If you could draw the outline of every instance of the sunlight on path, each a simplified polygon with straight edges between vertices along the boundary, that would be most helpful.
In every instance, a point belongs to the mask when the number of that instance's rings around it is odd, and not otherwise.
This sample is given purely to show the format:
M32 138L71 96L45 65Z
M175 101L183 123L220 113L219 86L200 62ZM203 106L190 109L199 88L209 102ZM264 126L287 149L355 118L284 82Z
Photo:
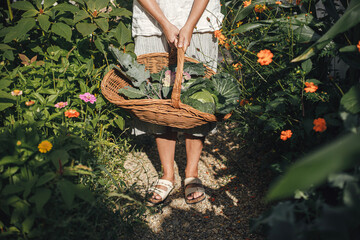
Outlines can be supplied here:
M140 228L135 230L135 234L138 239L211 239L263 239L249 232L249 219L256 217L265 208L261 202L262 189L254 189L253 184L260 175L256 175L257 169L249 165L248 160L242 159L239 154L240 148L235 138L224 128L217 133L207 138L202 156L199 165L199 175L206 189L207 199L199 204L189 205L185 203L183 187L184 171L186 162L184 142L181 136L177 145L175 161L175 188L169 197L156 213L147 217L148 229ZM136 184L137 191L144 195L146 191L157 178L161 168L155 144L143 146L143 150L134 152L128 155L125 165L127 172L127 182L129 186ZM237 173L242 168L252 176L254 181L244 178Z

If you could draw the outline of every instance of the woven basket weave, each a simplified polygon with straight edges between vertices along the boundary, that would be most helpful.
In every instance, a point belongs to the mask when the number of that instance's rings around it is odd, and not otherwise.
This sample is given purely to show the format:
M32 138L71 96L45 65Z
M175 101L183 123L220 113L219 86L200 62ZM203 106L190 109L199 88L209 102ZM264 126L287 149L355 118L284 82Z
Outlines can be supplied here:
M210 122L215 122L230 117L230 114L226 115L221 119L218 118L214 115L202 112L190 106L180 102L181 84L183 76L183 69L184 61L194 62L197 63L198 61L184 56L184 49L178 49L177 54L177 59L175 55L166 53L157 53L145 54L138 56L137 60L140 64L144 64L146 68L152 73L159 72L163 67L175 64L177 60L177 69L175 81L172 92L171 99L126 99L118 93L118 90L126 86L131 86L131 82L124 77L117 70L113 69L106 74L101 84L102 93L110 102L130 111L141 120L147 122L159 125L168 126L183 129L193 128ZM206 77L209 77L215 73L214 71L207 67L206 68Z

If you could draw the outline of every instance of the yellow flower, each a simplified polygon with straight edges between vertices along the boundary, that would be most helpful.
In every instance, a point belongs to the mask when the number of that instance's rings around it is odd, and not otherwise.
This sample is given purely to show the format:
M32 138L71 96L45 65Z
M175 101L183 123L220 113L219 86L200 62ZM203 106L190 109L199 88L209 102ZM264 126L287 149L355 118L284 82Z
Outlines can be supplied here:
M16 89L12 91L11 94L13 96L19 96L23 94L24 93L20 90Z
M241 21L240 20L237 24L237 28L238 27L244 23Z
M16 145L19 146L22 144L21 141L17 141Z
M49 141L45 140L46 141L42 141L38 146L38 148L41 153L45 153L51 150L53 146Z

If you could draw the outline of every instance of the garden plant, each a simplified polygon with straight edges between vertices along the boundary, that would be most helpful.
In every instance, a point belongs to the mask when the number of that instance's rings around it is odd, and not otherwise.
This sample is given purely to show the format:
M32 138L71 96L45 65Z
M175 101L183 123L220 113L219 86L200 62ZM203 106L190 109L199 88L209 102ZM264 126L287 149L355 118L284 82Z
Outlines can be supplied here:
M109 46L132 58L134 46L131 36L131 1L117 0L44 0L14 1L8 0L0 7L0 227L0 239L129 239L133 230L152 209L146 206L143 199L123 180L124 162L133 145L125 131L129 120L128 113L111 104L101 95L100 84L105 74L118 64L117 59L110 54ZM266 239L359 239L360 235L360 84L360 0L281 0L221 0L222 11L225 16L222 29L213 33L219 43L222 58L218 68L219 76L233 80L238 84L241 97L234 108L229 122L245 148L252 146L265 153L261 161L264 169L271 169L274 177L265 200L270 204L269 210L252 220L252 230ZM162 72L171 81L171 71L167 69ZM169 95L168 89L163 88L163 95ZM190 98L183 101L195 102Z

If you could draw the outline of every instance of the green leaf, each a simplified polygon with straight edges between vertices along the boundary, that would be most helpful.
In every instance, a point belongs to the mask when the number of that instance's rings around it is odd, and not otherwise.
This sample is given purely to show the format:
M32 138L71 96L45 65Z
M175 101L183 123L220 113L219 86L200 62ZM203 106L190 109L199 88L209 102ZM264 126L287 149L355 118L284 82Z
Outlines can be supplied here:
M96 10L98 10L98 11L102 9L107 7L110 1L111 0L89 0L89 2L92 1L96 2L95 3L94 5Z
M14 61L15 58L12 50L6 50L3 55L4 57L11 61Z
M56 174L53 172L48 172L44 174L37 180L36 187L39 187L45 184L50 181L56 177Z
M116 48L112 46L109 46L109 51L113 54L114 58L118 61L121 67L122 68L117 68L119 71L129 78L132 82L135 87L139 87L143 82L150 78L150 72L147 70L145 70L145 65L140 64L133 58L132 58L130 54L123 53Z
M68 208L71 208L72 206L75 195L74 191L75 187L70 181L63 179L64 180L60 180L57 184L58 189L59 189L63 200Z
M291 62L296 62L300 61L305 60L315 55L315 52L319 50L324 48L335 36L346 31L360 23L360 17L359 19L360 11L360 1L356 0L352 0L350 5L340 19L316 42L303 53L299 56L292 60Z
M217 113L224 114L230 113L232 111L239 105L239 101L240 95L241 94L238 81L232 76L228 73L222 72L219 73L214 75L211 78L218 100L216 105L216 109Z
M360 84L358 84L350 88L350 90L345 94L344 94L342 98L341 97L340 105L349 112L353 114L356 114L360 112Z
M83 36L87 36L93 33L97 28L98 27L94 24L88 23L78 23L77 25L76 23L76 28Z
M308 74L312 69L312 61L309 59L305 61L301 64L302 70L306 73L304 74Z
M29 9L31 10L28 10L22 14L22 16L23 18L32 17L36 16L39 12L38 11L34 9Z
M115 35L114 35L117 40L121 46L125 45L126 43L131 41L131 30L127 28L123 22L120 22L115 30Z
M120 89L119 88L119 93L124 95L125 96L129 98L142 98L147 96L143 93L143 92L138 89L128 86L125 87Z
M62 167L68 162L69 156L69 155L66 150L60 149L57 150L51 151L51 154L50 152L49 157L53 163L57 170L58 169L61 167L59 165L61 161Z
M15 174L19 169L19 167L15 166L13 167L8 167L3 173L2 171L1 177L3 178L7 178Z
M9 45L0 43L0 50L4 51L7 50L16 50L10 46Z
M105 54L105 48L100 38L96 38L96 40L94 42L96 47L101 53Z
M3 195L10 195L24 191L24 188L25 187L14 184L9 184L5 186L1 193Z
M44 9L42 10L46 10L47 8L52 6L57 0L44 0Z
M68 41L71 41L72 32L71 27L63 23L54 23L52 26L51 31L56 34L64 38Z
M325 181L330 174L342 171L354 164L354 160L359 161L360 153L360 135L356 134L350 134L339 139L315 152L304 157L293 164L280 179L277 180L268 193L266 198L269 200L273 200L291 196L297 189L301 190L305 190L312 186L317 186Z
M98 18L94 20L96 21L95 22L100 28L101 29L105 32L107 32L109 28L109 26L108 19L104 18Z
M22 223L22 231L25 233L30 233L31 230L34 224L35 218L35 214L30 214L32 215L27 216L23 222Z
M243 25L242 25L233 31L235 33L241 33L252 30L256 29L263 26L267 25L269 24L259 23L248 23Z
M7 43L15 39L22 39L36 24L35 19L31 18L24 18L20 20L19 20L16 26L12 28L10 32L6 34L5 38L4 39L4 43Z
M13 106L15 104L9 103L0 103L0 111L2 111Z
M128 10L125 8L117 8L113 9L110 13L110 16L118 17L122 17L129 18L132 16L132 12Z
M122 130L124 130L125 123L125 119L124 121L123 117L116 115L114 119L114 121L118 127Z
M356 45L349 45L351 46L346 46L339 49L339 52L344 53L353 52L357 52L359 51Z
M191 75L203 76L205 75L205 71L206 69L202 63L185 62L184 64L183 71L189 73Z
M37 212L40 213L41 213L45 204L47 203L51 196L51 190L50 190L46 188L38 188L35 193L29 200L31 202L35 203Z
M21 10L28 10L35 9L35 7L28 1L18 1L14 3L10 6L13 8Z
M83 10L79 10L79 7L76 6L72 4L64 3L62 3L57 5L52 8L53 11L59 11L63 12L68 11L72 13L77 13L85 11ZM89 15L87 14L86 14L87 16Z
M92 193L87 187L82 184L76 184L78 185L74 185L74 187L75 195L81 199L84 199L82 200L92 203L90 202L94 202L95 199Z
M74 16L74 23L76 23L80 21L89 17L89 15L85 10L81 10L77 12Z
M51 24L49 20L49 16L42 14L43 15L39 15L37 19L41 28L46 32L47 32Z

